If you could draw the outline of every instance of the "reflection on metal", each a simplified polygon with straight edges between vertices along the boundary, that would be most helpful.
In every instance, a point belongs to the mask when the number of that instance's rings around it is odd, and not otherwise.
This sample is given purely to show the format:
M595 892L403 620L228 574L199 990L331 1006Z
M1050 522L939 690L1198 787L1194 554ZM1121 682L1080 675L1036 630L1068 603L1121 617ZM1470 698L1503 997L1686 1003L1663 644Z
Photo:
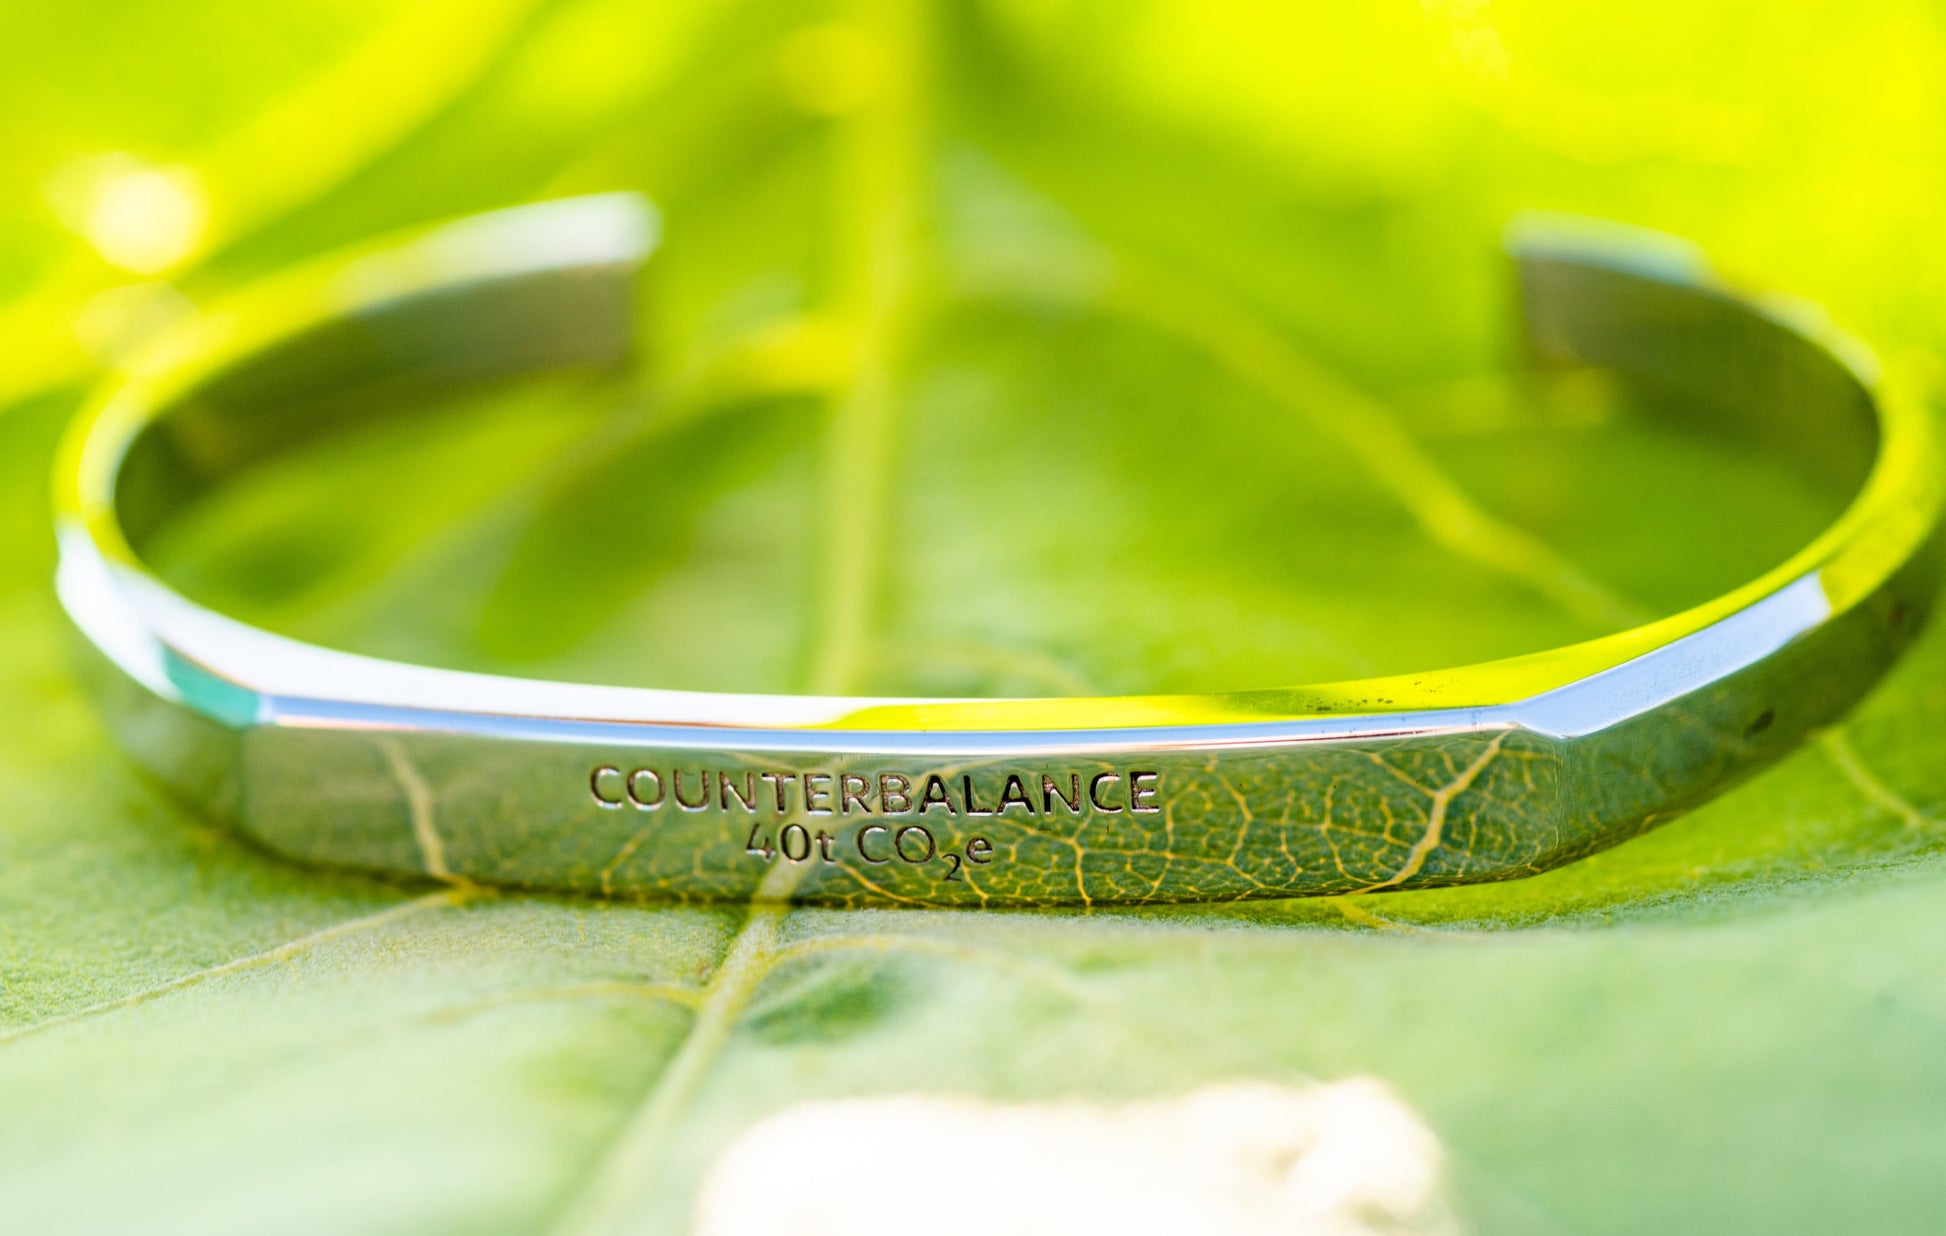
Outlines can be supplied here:
M1860 350L1796 308L1768 306L1719 288L1695 256L1664 241L1559 221L1525 224L1513 241L1532 356L1542 369L1603 369L1643 388L1666 413L1753 441L1857 496L1832 529L1772 571L1714 602L1590 642L1500 662L1359 682L1203 696L977 700L731 695L547 683L397 664L294 642L210 612L172 591L141 564L141 547L189 497L259 459L336 427L378 401L318 402L318 374L346 393L623 360L631 334L634 279L656 245L655 217L639 199L613 194L507 210L301 270L172 334L76 425L57 475L60 594L90 648L89 676L124 742L157 773L280 851L327 863L528 886L710 898L776 895L820 903L1039 904L1257 897L1482 881L1532 873L1617 843L1762 767L1847 710L1910 642L1934 594L1940 491L1925 414L1879 391Z

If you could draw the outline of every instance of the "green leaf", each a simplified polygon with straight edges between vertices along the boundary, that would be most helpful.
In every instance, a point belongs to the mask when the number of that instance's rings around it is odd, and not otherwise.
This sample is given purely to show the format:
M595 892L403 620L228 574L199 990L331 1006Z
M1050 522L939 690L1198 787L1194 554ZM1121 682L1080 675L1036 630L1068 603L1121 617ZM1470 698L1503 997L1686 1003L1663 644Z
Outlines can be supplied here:
M1455 664L1570 641L1706 598L1776 563L1833 516L1833 498L1779 463L1686 434L1593 390L1540 401L1508 378L1498 230L1516 207L1572 208L1675 229L1904 348L1938 338L1939 229L1919 226L1946 186L1946 26L1932 13L1783 6L1222 6L1064 2L646 7L590 1L513 7L447 45L371 5L285 14L279 53L193 101L207 11L171 27L186 67L103 96L88 129L16 122L43 150L190 162L233 221L167 276L193 297L372 229L544 193L639 187L666 210L669 258L650 290L649 367L621 381L551 380L467 400L268 466L173 529L165 569L191 595L277 629L345 648L468 668L702 689L1004 694L1226 690ZM1610 1231L1934 1230L1944 960L1946 630L1934 632L1855 717L1770 773L1644 838L1534 880L1431 892L1121 912L962 913L673 906L391 884L285 864L180 809L120 759L66 677L42 481L85 357L46 367L0 357L0 384L28 395L0 421L0 803L0 1213L19 1231L687 1231L702 1197L711 1231L1136 1229L1193 1202L1207 1224L1329 1147L1357 1147L1331 1193L1284 1192L1355 1230ZM127 280L58 230L28 154L0 169L0 210L37 221L3 242L9 320L65 323ZM270 168L209 153L251 149L253 115L304 128L335 81L361 92L359 140ZM0 41L0 55L120 73L119 53L86 22ZM389 109L388 38L449 58Z

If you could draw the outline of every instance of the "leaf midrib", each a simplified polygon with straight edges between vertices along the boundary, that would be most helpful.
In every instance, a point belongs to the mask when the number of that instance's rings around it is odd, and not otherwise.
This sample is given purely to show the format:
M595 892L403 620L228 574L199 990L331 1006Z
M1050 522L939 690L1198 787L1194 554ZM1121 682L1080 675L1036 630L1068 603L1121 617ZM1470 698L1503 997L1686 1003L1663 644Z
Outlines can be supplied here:
M903 346L913 328L914 220L929 137L924 128L928 115L920 90L927 50L918 0L862 0L853 19L876 53L877 87L859 109L839 121L837 137L844 161L835 216L843 222L837 316L852 327L853 358L827 427L818 595L803 688L814 695L856 693L878 598L875 586L888 513L887 465L898 410L893 388ZM782 959L779 943L797 870L781 862L768 872L673 1055L557 1212L556 1234L619 1231L667 1158L666 1147L682 1115L728 1043L753 993Z

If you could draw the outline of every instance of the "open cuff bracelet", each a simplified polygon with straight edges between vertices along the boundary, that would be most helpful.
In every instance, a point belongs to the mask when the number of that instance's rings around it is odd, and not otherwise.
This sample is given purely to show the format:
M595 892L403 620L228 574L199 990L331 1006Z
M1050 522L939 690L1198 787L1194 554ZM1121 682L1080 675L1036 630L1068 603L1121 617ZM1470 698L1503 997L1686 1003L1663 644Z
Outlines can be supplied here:
M366 402L318 397L623 360L633 335L633 287L655 247L655 217L638 198L610 195L538 204L465 220L295 272L194 321L93 403L69 436L55 480L60 596L88 651L85 676L118 738L158 777L272 849L316 863L507 885L630 895L851 904L1094 904L1249 898L1421 887L1527 876L1615 844L1717 793L1843 714L1889 666L1917 629L1935 588L1940 490L1926 413L1879 390L1861 350L1800 314L1731 293L1666 242L1561 226L1528 229L1513 240L1529 352L1541 365L1598 367L1714 431L1760 442L1856 493L1834 526L1774 570L1716 600L1628 631L1512 660L1357 682L1193 696L1020 699L901 699L715 694L536 681L393 663L285 639L198 606L156 578L140 557L158 529L197 494L275 453L336 429Z

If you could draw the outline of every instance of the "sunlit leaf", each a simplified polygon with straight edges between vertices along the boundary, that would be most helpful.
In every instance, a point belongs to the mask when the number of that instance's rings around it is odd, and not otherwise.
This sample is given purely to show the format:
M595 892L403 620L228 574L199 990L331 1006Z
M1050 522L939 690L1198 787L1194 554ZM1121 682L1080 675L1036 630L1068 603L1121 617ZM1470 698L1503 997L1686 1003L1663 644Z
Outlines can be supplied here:
M162 547L178 586L243 618L340 647L466 668L704 689L1026 694L1228 690L1452 664L1566 642L1709 597L1773 565L1832 517L1832 499L1776 462L1683 433L1593 389L1543 399L1510 376L1500 228L1522 206L1586 210L1686 232L1763 279L1816 297L1903 356L1937 337L1946 29L1921 7L1414 4L1298 9L1036 0L867 5L645 6L592 2L465 7L464 30L436 35L453 5L288 7L256 27L216 8L141 16L150 47L101 37L101 19L10 16L0 239L1 323L31 323L66 352L0 354L0 390L36 391L0 418L0 692L0 1210L10 1231L683 1231L700 1194L744 1197L768 1226L1024 1214L1047 1230L1090 1230L1089 1174L1107 1153L1189 1154L1159 1132L1201 1111L1234 1132L1263 1110L1324 1146L1357 1120L1386 1133L1360 1153L1397 1231L1930 1230L1936 1227L1946 781L1946 632L1935 632L1855 717L1770 773L1649 836L1537 879L1435 892L1127 912L992 914L683 907L390 884L290 866L185 812L120 759L66 677L41 477L90 361L71 330L92 296L127 283L47 197L50 175L189 168L210 196L200 238L124 310L167 312L284 260L422 218L561 192L636 187L666 211L668 248L648 287L643 370L476 395L275 464L205 503ZM1074 1189L1025 1202L977 1150L989 1132L1075 1140ZM943 1147L916 1188L846 1157L837 1129ZM1160 1206L1198 1195L1188 1163L1144 1176Z

